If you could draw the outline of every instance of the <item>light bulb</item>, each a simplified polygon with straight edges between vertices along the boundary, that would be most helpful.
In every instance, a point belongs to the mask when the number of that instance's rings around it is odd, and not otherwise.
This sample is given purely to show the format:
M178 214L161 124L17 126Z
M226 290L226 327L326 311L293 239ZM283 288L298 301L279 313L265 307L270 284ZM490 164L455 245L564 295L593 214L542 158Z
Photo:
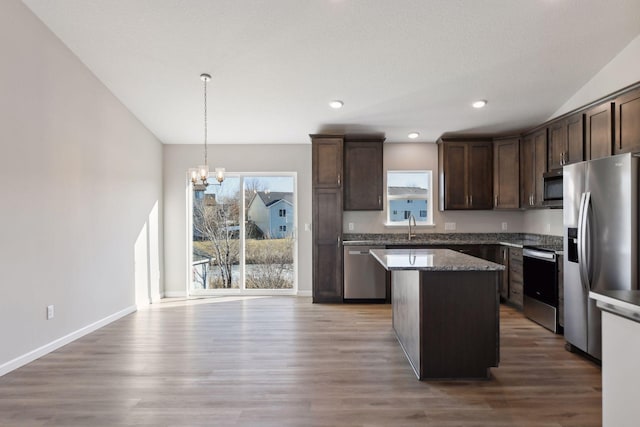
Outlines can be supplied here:
M224 181L225 177L225 168L221 168L217 167L216 169L215 167L216 178L219 183L221 183Z

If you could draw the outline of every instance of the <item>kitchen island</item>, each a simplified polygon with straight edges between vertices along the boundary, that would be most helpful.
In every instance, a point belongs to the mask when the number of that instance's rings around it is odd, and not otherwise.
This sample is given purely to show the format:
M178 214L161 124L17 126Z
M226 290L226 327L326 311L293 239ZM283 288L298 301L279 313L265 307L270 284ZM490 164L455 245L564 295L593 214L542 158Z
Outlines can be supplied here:
M418 379L487 379L490 375L490 368L499 366L499 275L505 266L447 249L377 249L369 252L386 270L391 271L393 329Z

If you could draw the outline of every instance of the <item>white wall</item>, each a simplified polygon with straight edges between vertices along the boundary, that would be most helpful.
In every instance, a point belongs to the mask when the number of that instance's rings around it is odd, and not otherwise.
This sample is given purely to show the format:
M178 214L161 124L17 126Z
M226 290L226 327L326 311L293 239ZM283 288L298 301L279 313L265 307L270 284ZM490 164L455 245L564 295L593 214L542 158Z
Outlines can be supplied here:
M161 219L162 146L66 47L18 0L2 0L0 4L0 121L0 193L2 202L0 222L0 371L1 375L106 322L135 309L135 276L144 276L146 296L151 286L157 295L161 285ZM46 320L46 307L49 303L55 305L55 319ZM143 248L144 259L135 260L136 246Z
M384 143L383 165L385 173L385 189L386 187L386 170L433 170L433 211L435 227L418 227L417 233L444 233L444 222L453 222L457 225L455 232L501 232L502 222L507 222L508 232L522 232L524 227L523 212L519 211L449 211L439 212L438 207L438 162L437 145L433 143ZM343 214L343 229L345 233L406 233L406 227L385 227L386 211L375 211L371 212L359 211L350 211ZM354 227L353 232L348 230L349 223L353 223Z
M640 35L634 39L580 89L551 116L551 118L556 117L592 102L611 93L637 82L640 80Z
M300 294L310 295L312 274L311 251L311 231L304 231L304 224L310 224L312 219L311 206L311 143L298 145L209 145L210 167L225 167L228 172L297 172L298 206L298 288ZM187 259L186 255L187 229L187 169L202 163L203 151L202 145L164 145L163 155L164 181L164 195L165 207L164 212L165 272L165 295L185 295L187 286Z

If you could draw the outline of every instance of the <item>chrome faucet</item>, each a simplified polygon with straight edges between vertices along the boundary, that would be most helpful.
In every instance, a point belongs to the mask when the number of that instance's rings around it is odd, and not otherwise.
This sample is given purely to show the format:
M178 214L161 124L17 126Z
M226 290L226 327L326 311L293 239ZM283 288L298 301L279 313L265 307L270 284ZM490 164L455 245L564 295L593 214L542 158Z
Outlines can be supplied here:
M412 238L417 236L414 234L412 234L412 226L411 222L413 221L413 226L416 227L417 227L415 216L412 214L411 213L408 219L408 240L411 240Z

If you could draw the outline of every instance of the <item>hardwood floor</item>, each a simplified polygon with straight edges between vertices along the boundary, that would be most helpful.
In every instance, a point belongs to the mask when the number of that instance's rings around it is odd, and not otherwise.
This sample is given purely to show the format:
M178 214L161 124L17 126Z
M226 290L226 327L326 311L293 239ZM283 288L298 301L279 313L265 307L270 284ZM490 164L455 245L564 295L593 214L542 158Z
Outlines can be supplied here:
M161 303L124 318L0 378L0 426L105 426L109 425L172 426L201 425L316 426L599 426L601 422L601 376L599 366L564 350L564 340L528 320L510 307L501 307L501 362L490 381L464 382L419 382L415 377L392 331L390 305L313 305L309 298L270 297L266 298L223 298Z

